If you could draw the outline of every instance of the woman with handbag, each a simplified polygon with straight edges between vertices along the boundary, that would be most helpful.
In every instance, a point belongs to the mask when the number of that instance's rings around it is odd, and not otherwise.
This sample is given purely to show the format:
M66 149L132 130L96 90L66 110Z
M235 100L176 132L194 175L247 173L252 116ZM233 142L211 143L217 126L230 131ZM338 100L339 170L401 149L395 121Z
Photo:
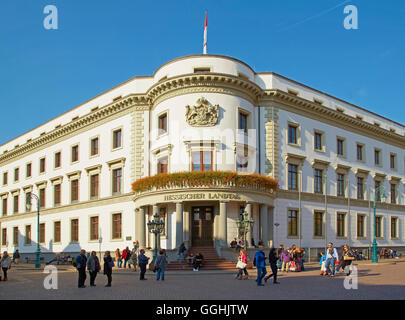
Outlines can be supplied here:
M355 259L353 254L348 245L343 246L343 250L341 258L340 263L336 270L338 272L341 267L344 272L346 268L346 274L349 275L350 275L350 270L348 270L348 267L353 263L351 262Z
M104 273L107 277L108 282L106 286L104 287L111 287L112 277L112 269L114 265L114 263L111 257L110 252L111 251L106 251L104 257Z
M244 280L247 280L248 278L248 273L246 268L247 266L247 257L246 250L241 248L240 253L238 258L238 262L236 266L238 269L238 271L237 275L235 279L242 280L242 273L246 274L245 275Z

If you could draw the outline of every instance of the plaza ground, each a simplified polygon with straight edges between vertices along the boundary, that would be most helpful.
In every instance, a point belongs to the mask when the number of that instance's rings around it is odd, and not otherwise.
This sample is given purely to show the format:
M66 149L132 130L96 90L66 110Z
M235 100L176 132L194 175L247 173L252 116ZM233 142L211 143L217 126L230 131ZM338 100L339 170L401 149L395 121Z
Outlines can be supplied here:
M47 274L34 269L32 265L25 265L13 266L9 274L9 282L0 282L0 299L99 299L116 299L121 300L134 299L139 300L146 299L161 300L249 300L304 299L374 299L380 300L391 299L405 300L405 260L382 260L377 266L368 261L364 261L356 263L358 270L358 290L347 290L344 286L345 277L341 272L334 278L327 278L319 276L319 269L317 264L308 264L305 272L295 273L280 273L279 279L280 285L274 285L271 280L263 287L257 287L255 281L256 269L249 270L250 280L235 280L235 272L219 271L168 271L164 282L155 280L155 273L147 272L147 281L140 281L138 272L123 270L114 271L112 288L105 288L106 278L101 272L98 276L96 281L97 287L89 287L89 275L86 280L87 287L83 289L77 289L77 272L69 266L59 266L57 290L44 290L43 282Z

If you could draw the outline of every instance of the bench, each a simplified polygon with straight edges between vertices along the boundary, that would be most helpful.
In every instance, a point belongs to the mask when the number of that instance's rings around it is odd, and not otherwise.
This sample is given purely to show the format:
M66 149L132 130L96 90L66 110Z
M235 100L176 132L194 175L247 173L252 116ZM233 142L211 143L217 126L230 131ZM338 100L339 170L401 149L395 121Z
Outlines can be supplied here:
M25 259L27 264L30 263L36 263L36 258L32 258L26 257ZM40 262L44 262L44 257L40 257Z

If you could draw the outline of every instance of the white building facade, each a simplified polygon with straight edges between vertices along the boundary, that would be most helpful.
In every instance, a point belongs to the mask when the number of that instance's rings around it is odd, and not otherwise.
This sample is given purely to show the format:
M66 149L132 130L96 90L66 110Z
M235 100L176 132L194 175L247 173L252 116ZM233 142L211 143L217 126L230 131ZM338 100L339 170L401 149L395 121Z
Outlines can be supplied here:
M82 249L100 251L123 249L137 239L142 247L153 247L154 241L147 228L147 223L157 211L166 224L159 245L173 251L182 241L188 246L215 246L220 253L238 234L237 223L241 212L246 211L255 222L248 236L250 246L262 240L266 247L282 244L314 249L324 248L327 242L361 248L370 248L374 233L373 202L376 194L376 234L379 247L405 248L405 149L405 126L274 73L258 73L242 61L229 57L214 55L194 55L175 59L162 66L150 77L135 77L28 132L0 146L0 207L1 251L19 249L23 254L34 254L37 242L37 202L26 205L31 193L39 196L40 216L40 244L42 253L66 252L75 253ZM162 173L191 172L194 171L231 171L246 175L257 173L278 179L278 187L272 190L249 186L233 186L226 184L179 187L173 185L134 192L131 185L135 181Z

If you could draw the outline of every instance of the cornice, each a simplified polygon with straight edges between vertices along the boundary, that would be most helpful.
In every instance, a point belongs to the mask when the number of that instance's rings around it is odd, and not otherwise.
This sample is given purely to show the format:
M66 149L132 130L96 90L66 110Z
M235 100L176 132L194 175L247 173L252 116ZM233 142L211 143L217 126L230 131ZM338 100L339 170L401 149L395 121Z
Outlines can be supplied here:
M0 155L0 164L4 163L33 150L38 149L42 146L52 141L95 123L129 108L136 107L136 110L149 110L149 103L147 97L144 95L129 95L103 107L95 110L84 116L78 118L66 124L40 136Z
M147 95L148 99L153 106L169 98L188 93L205 93L209 92L227 94L241 96L256 105L258 98L262 95L263 91L258 85L251 81L234 76L225 74L206 72L208 73L189 74L173 77L157 83L155 84L148 90Z
M337 124L347 130L353 131L373 138L397 146L401 148L405 148L405 137L389 130L380 127L357 118L330 108L315 102L291 94L278 89L272 90L264 90L264 94L260 98L258 103L263 104L267 102L275 102L279 104L281 109L285 106L292 108L297 113L307 117L312 117L319 120L328 122L336 126Z

